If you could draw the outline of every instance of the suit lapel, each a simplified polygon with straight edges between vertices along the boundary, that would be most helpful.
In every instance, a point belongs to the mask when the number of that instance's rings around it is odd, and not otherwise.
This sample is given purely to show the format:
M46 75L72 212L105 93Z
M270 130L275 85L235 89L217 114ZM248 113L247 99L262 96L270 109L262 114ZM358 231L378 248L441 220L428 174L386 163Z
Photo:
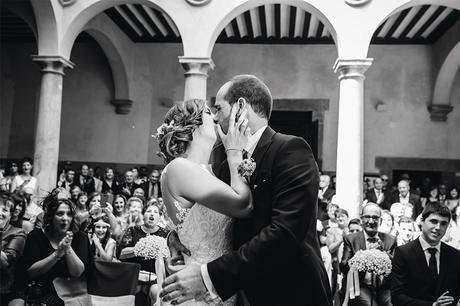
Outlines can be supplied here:
M255 173L251 176L250 181L250 185L253 186L256 181L258 175L259 175L261 168L261 163L265 154L269 147L272 141L273 136L277 133L276 132L268 126L263 133L257 144L255 149L251 157L256 163L256 168Z

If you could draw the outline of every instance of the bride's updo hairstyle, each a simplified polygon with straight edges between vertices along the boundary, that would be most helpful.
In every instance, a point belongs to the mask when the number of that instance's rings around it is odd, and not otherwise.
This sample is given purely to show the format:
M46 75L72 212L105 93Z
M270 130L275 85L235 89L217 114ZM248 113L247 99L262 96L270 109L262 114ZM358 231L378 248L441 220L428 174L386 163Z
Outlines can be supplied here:
M201 99L191 99L183 102L172 107L165 116L163 124L158 128L156 137L159 142L160 152L157 154L164 159L165 163L169 163L169 162L185 153L189 144L193 139L193 132L203 123L202 118L202 113L206 105L206 101Z

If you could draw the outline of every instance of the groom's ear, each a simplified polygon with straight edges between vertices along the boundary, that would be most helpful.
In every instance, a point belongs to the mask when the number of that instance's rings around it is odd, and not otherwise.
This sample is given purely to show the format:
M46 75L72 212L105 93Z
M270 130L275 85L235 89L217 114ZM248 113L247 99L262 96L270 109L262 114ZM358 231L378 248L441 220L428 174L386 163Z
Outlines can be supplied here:
M237 100L239 110L241 110L246 106L246 102L247 103L245 98L241 97Z

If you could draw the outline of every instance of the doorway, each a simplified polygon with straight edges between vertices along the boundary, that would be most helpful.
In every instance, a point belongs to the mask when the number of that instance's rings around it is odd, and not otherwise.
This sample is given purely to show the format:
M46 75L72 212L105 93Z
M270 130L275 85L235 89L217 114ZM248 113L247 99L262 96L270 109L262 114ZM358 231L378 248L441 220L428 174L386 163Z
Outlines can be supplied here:
M281 111L274 110L271 115L269 122L269 126L273 128L276 131L285 134L294 135L305 139L310 146L313 152L315 159L318 160L318 120L313 121L313 111Z

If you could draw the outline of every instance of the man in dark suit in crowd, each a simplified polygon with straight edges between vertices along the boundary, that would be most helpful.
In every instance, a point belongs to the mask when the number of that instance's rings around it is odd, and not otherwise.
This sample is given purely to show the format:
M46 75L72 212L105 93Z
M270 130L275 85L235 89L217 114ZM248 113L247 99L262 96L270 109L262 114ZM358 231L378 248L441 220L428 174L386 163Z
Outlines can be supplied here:
M330 186L330 177L327 175L321 175L320 177L318 195L318 218L321 222L328 219L327 209L327 205L331 202L332 198L335 194L335 190Z
M417 216L421 213L423 209L420 198L417 194L410 192L410 188L409 181L405 180L398 181L398 193L393 195L390 199L390 206L394 203L400 203L404 205L409 203L413 205L413 213L412 218L416 221Z
M233 239L234 251L227 253L213 261L202 265L189 265L165 280L162 296L166 295L171 299L175 299L179 293L181 302L208 292L225 300L242 290L249 305L332 305L331 293L328 278L321 258L316 230L318 185L319 181L317 165L309 145L302 138L277 133L268 126L273 101L269 89L262 81L252 75L241 75L234 78L221 87L216 97L216 119L227 134L231 107L236 103L243 109L247 109L250 129L253 133L245 150L255 162L257 166L249 181L253 199L254 210L251 217L235 220ZM225 181L229 180L229 170L227 161L223 161L217 176Z
M145 193L145 197L148 199L153 198L157 198L162 196L161 190L160 177L160 171L156 169L152 171L150 175L149 180L142 184Z
M383 188L383 182L381 178L376 178L374 181L374 187L372 188L366 193L365 198L368 202L370 202L378 204L382 209L386 209L389 210L391 205L388 201L389 194L384 191Z
M445 205L436 202L434 203L427 203L422 213L421 223L422 233L419 238L397 248L394 255L391 279L391 289L392 301L394 305L430 306L457 305L460 297L460 251L440 241L447 231L451 217L451 213Z
M363 231L345 236L343 240L343 254L340 266L342 273L347 274L349 270L349 261L359 250L376 249L387 252L391 257L397 245L395 237L384 233L378 232L378 227L381 220L381 209L376 203L368 203L362 210L361 216ZM360 277L360 295L354 299L350 299L349 305L367 306L371 304L372 289L370 281L363 273ZM377 289L374 295L374 300L373 305L378 306L391 305L390 297L389 282L386 279Z
M65 189L70 192L73 186L78 185L75 181L75 170L73 169L66 169L65 172L63 179L62 180L61 176L57 184L57 187L61 187Z
M89 166L86 164L82 164L80 168L80 174L77 182L76 182L81 189L81 190L85 192L89 195L91 193L95 192L96 188L94 179L90 176L89 175Z
M134 177L133 172L129 170L125 174L125 182L119 185L118 188L118 192L116 193L124 195L126 198L130 198L134 194L134 190L142 187L134 182Z

